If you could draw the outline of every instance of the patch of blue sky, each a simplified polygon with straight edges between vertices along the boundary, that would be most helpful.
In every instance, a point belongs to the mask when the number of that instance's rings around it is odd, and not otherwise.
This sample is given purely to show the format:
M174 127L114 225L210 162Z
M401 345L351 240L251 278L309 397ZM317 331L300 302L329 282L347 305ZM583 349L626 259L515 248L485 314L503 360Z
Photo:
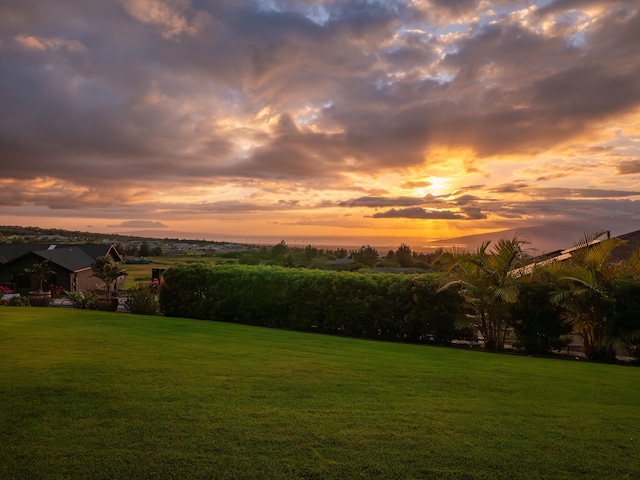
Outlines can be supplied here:
M462 23L453 23L444 25L421 21L420 23L408 21L399 27L396 33L399 35L406 34L414 34L421 31L424 35L433 36L437 36L451 34L460 34L468 30L468 24Z
M314 112L310 112L310 113L303 115L300 116L295 119L295 123L299 126L304 126L317 120L318 119L318 115Z
M569 46L577 48L583 48L587 46L586 34L583 30L579 32L577 32L569 37L567 42Z
M276 0L256 0L255 3L259 11L272 12L280 12L281 9Z
M450 72L436 72L438 73L428 74L420 78L425 81L434 81L441 85L445 85L452 82L455 78L455 74Z
M308 19L320 26L324 26L328 22L330 18L330 14L327 10L323 5L312 5L307 11L305 15Z

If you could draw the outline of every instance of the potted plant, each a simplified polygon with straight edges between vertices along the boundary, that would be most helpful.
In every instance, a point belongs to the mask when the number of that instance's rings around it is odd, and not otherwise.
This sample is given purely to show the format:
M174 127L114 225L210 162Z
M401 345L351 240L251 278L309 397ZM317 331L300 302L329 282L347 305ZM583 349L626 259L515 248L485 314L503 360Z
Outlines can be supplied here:
M29 291L29 301L32 306L49 306L51 301L51 291L44 291L44 284L48 277L56 273L50 269L48 259L41 262L33 264L31 268L24 270L28 273L38 282L38 291Z
M119 268L119 267L113 260L109 255L98 257L92 266L93 275L104 282L106 289L106 297L100 297L98 303L98 309L113 311L117 310L118 304L118 296L111 296L111 290L114 283L121 276L126 275L126 271Z

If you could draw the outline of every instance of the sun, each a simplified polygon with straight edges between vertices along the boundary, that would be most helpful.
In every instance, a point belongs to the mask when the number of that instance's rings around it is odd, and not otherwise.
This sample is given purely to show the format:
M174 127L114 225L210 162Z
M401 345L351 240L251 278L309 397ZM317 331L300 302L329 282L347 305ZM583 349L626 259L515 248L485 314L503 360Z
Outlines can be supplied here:
M429 176L431 177L424 178L425 186L418 188L414 190L414 194L421 196L424 196L430 194L436 196L443 195L449 193L451 189L451 179L446 177Z

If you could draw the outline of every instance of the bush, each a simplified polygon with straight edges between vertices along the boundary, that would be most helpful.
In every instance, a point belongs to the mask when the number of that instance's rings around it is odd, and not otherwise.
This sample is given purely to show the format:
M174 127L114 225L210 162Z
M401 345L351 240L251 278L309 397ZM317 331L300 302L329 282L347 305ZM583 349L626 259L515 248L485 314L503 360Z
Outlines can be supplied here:
M65 295L70 299L72 303L72 307L78 309L82 309L97 310L99 305L99 297L96 293L84 292L75 292L65 291Z
M239 257L238 262L239 264L252 265L257 265L260 263L260 259L257 255L250 253L244 253Z
M534 281L523 283L518 302L511 305L510 311L512 320L510 322L514 329L517 339L515 347L530 353L542 354L554 350L559 350L567 346L566 335L571 332L571 327L564 322L563 309L550 301L551 293L555 288L550 281Z
M408 275L368 274L260 266L210 266L203 264L174 266L165 272L164 281L160 288L160 304L162 312L168 316L207 319L229 322L370 338L412 342L450 342L457 334L455 323L461 315L462 299L456 291L437 293L439 282L436 276L421 275L414 277Z
M159 304L155 294L146 284L139 284L135 287L127 291L127 295L125 305L130 312L134 314L155 315L159 313Z
M30 302L28 297L22 296L14 296L7 301L7 305L10 306L31 306Z
M615 332L620 338L623 344L624 354L631 356L640 361L640 315L637 314L640 312L640 279L635 276L623 276L612 283L612 293L615 299L614 306Z

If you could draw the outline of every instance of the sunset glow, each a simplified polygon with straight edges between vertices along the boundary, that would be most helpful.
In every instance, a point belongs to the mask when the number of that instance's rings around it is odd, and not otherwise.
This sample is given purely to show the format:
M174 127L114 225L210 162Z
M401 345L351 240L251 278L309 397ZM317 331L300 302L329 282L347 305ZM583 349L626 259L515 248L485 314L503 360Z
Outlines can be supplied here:
M424 245L437 239L558 222L624 221L632 231L640 227L640 3L635 0L366 0L270 1L130 0L62 1L26 0L0 5L0 223L155 236L189 236L267 243L279 239L320 244Z

